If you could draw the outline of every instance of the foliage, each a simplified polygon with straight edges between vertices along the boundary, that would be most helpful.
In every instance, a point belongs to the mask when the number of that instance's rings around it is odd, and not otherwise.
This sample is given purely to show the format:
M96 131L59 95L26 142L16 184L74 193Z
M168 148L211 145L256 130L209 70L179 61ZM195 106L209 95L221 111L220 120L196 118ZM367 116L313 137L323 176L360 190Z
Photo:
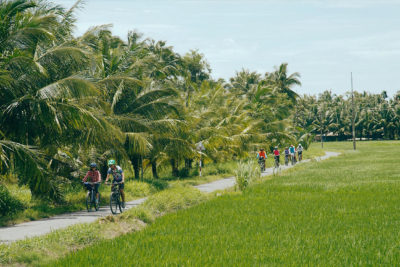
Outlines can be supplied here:
M10 0L0 2L0 13L3 19L0 23L0 120L2 127L0 135L0 161L1 173L16 174L19 185L28 185L33 195L38 198L49 199L59 203L65 201L67 185L83 175L89 162L96 161L105 175L107 158L115 158L124 169L133 170L134 178L139 179L147 167L151 166L153 177L159 179L158 170L169 166L172 176L185 177L199 170L193 170L193 163L201 158L207 162L222 162L245 158L258 146L270 147L274 144L286 144L295 139L295 132L290 124L288 108L294 105L297 98L292 86L300 85L299 73L288 73L288 64L284 63L264 75L244 70L228 81L212 79L210 66L202 53L193 50L184 55L180 55L164 41L158 41L143 37L139 32L129 32L127 42L112 34L111 25L102 25L89 28L82 36L74 37L72 31L75 24L75 10L81 6L81 1L77 1L69 10L47 1L32 1ZM197 147L202 142L205 151L198 151Z
M328 135L328 138L336 140L344 140L352 138L352 115L353 111L350 92L344 95L336 95L330 91L326 91L317 97L305 95L298 100L293 120L295 125L303 129L309 129L309 133ZM398 139L400 135L399 129L400 101L399 93L392 98L388 98L385 91L380 94L372 94L365 92L362 93L354 92L355 132L357 138L372 139Z
M23 210L24 206L23 203L11 195L7 188L2 184L0 182L0 215L3 216L9 216L19 211Z

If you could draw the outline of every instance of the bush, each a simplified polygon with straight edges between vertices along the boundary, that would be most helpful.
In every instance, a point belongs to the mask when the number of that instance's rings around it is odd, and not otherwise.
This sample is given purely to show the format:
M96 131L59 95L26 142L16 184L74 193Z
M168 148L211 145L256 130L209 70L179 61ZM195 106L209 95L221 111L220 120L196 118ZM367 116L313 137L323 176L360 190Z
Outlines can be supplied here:
M254 181L260 178L261 174L261 172L257 162L251 160L247 162L242 162L242 161L238 163L238 166L235 172L236 180L236 184L237 188L241 191L245 190L249 184L250 184Z
M15 213L24 209L24 206L21 201L12 196L6 187L2 184L0 184L0 212L1 216L11 215Z
M189 177L190 171L188 168L184 168L180 170L178 174L178 175L180 178L184 178Z

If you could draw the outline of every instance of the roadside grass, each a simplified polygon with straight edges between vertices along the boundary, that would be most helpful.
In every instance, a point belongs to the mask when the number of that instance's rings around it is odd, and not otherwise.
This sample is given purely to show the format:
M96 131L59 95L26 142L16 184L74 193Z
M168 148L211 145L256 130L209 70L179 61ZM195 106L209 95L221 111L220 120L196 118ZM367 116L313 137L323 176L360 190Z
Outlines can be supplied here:
M149 197L147 201L140 206L129 210L120 215L116 216L111 215L100 219L93 223L80 224L74 225L64 229L58 230L46 235L15 242L8 245L0 244L0 265L9 266L21 266L19 265L42 266L50 262L56 258L61 257L69 253L73 253L85 247L90 247L102 241L111 239L127 233L138 231L150 224L159 216L192 206L208 200L213 195L206 195L192 187L178 186L156 193Z
M359 142L357 151L353 153L351 143L325 143L326 150L345 151L343 155L324 161L301 165L276 178L251 187L242 193L226 194L191 208L161 217L153 224L142 231L125 235L112 240L102 241L92 247L83 249L51 264L51 266L103 266L119 264L145 266L207 266L314 265L326 266L363 265L397 265L400 261L400 236L398 232L400 225L400 173L399 156L400 142Z
M32 198L30 191L26 186L20 186L13 184L8 184L7 187L12 195L23 203L26 208L24 210L10 216L5 216L0 218L0 226L5 226L20 223L26 221L39 220L37 219L47 218L51 216L68 212L83 210L86 208L85 204L86 190L82 185L73 186L69 185L65 197L65 203L59 204L52 204L45 200L36 199ZM151 182L127 181L125 185L125 189L127 201L133 200L145 196L152 194L158 191L158 188ZM101 205L108 205L108 201L110 192L110 187L103 184L100 187Z

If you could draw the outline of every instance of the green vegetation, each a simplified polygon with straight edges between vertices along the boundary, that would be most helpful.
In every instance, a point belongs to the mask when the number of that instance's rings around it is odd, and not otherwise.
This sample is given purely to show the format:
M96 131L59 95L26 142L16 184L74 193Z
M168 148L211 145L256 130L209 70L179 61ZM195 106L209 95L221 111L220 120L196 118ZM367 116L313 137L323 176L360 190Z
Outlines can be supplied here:
M0 134L0 179L8 188L12 183L30 189L32 198L50 201L58 205L66 201L70 184L84 174L90 162L97 162L104 177L107 168L106 161L112 157L137 180L150 172L154 179L162 178L160 172L167 170L170 177L180 177L195 176L197 166L193 166L201 157L205 164L227 162L244 158L261 146L269 148L276 144L281 145L302 142L306 145L311 141L301 130L292 126L289 118L297 97L292 87L300 84L299 73L289 74L286 62L265 75L254 75L243 69L228 81L211 79L211 70L203 55L197 51L191 51L181 56L163 41L158 41L147 38L136 32L128 32L126 41L113 35L109 25L94 26L81 36L74 37L72 33L75 23L74 12L83 4L79 0L69 10L47 1L6 0L0 2L0 122L2 126ZM201 141L205 149L201 154L197 148ZM223 173L217 169L214 175ZM17 179L6 180L10 176Z
M56 258L64 256L70 252L74 252L82 248L91 246L105 240L111 239L124 234L141 230L148 224L154 222L155 218L165 213L169 213L195 205L209 199L211 195L206 195L191 187L186 187L178 186L155 194L150 197L145 203L137 208L129 210L118 216L109 216L100 219L94 223L74 225L65 229L55 231L47 235L31 238L13 243L9 245L0 245L0 265L21 264L25 264L42 266L42 265L50 262Z
M144 204L134 209L129 210L118 216L108 216L90 224L85 224L75 225L46 235L15 242L9 245L0 245L0 265L19 264L42 265L50 262L56 258L62 257L70 252L74 252L85 247L93 245L103 240L111 239L127 233L134 232L143 229L146 225L154 222L157 217L166 214L190 207L211 199L216 194L202 194L196 189L190 186L182 186L195 184L199 181L210 181L220 177L214 175L202 176L202 179L191 179L174 181L170 181L171 187L163 191L152 194ZM143 192L154 193L146 183L128 183L125 188L140 188L139 193ZM224 163L222 167L218 167L218 164L210 164L209 167L213 166L217 169L225 169L227 165L234 169L238 166L236 163L231 162L229 163ZM26 200L30 199L30 192L28 188L25 191ZM321 151L313 147L310 151ZM261 182L260 179L254 182ZM214 173L213 168L210 173Z
M246 162L239 162L236 171L235 170L236 186L237 188L242 191L246 189L248 186L261 177L261 170L259 164L254 160L250 160Z
M336 95L330 91L326 91L317 97L305 95L298 99L293 120L294 124L303 129L308 129L311 133L318 134L329 135L325 138L338 141L352 138L352 113L351 94L341 95ZM366 92L360 93L354 92L355 112L355 130L357 138L372 139L400 139L400 91L392 98L388 98L387 94L384 90L381 94L371 94Z
M103 241L91 248L82 250L54 263L52 266L103 266L125 262L127 258L134 259L136 265L192 265L196 266L217 265L314 265L333 266L356 265L396 265L400 259L400 254L397 248L400 240L396 233L400 225L400 212L397 206L400 200L400 172L398 151L400 147L400 142L362 142L358 144L359 151L352 152L350 143L327 143L327 149L345 151L344 155L324 161L301 165L275 178L249 188L241 194L227 194L192 208L159 218L155 223L140 232L125 235L109 241Z
M0 213L1 217L3 217L9 214L13 214L23 209L23 203L18 199L12 196L6 187L1 184L0 185Z

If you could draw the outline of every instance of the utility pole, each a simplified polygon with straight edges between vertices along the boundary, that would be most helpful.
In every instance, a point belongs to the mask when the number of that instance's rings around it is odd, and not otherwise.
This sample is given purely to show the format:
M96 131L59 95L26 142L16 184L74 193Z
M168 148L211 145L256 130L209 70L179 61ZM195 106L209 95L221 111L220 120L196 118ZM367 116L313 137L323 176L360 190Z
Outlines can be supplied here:
M321 148L323 148L323 123L322 119L323 121L323 115L322 117L323 113L322 115L323 111L322 107L321 105L320 112L320 130L321 144Z
M351 74L351 88L352 106L352 129L353 145L353 149L356 150L355 130L355 108L354 97L353 86L353 82L352 71Z

